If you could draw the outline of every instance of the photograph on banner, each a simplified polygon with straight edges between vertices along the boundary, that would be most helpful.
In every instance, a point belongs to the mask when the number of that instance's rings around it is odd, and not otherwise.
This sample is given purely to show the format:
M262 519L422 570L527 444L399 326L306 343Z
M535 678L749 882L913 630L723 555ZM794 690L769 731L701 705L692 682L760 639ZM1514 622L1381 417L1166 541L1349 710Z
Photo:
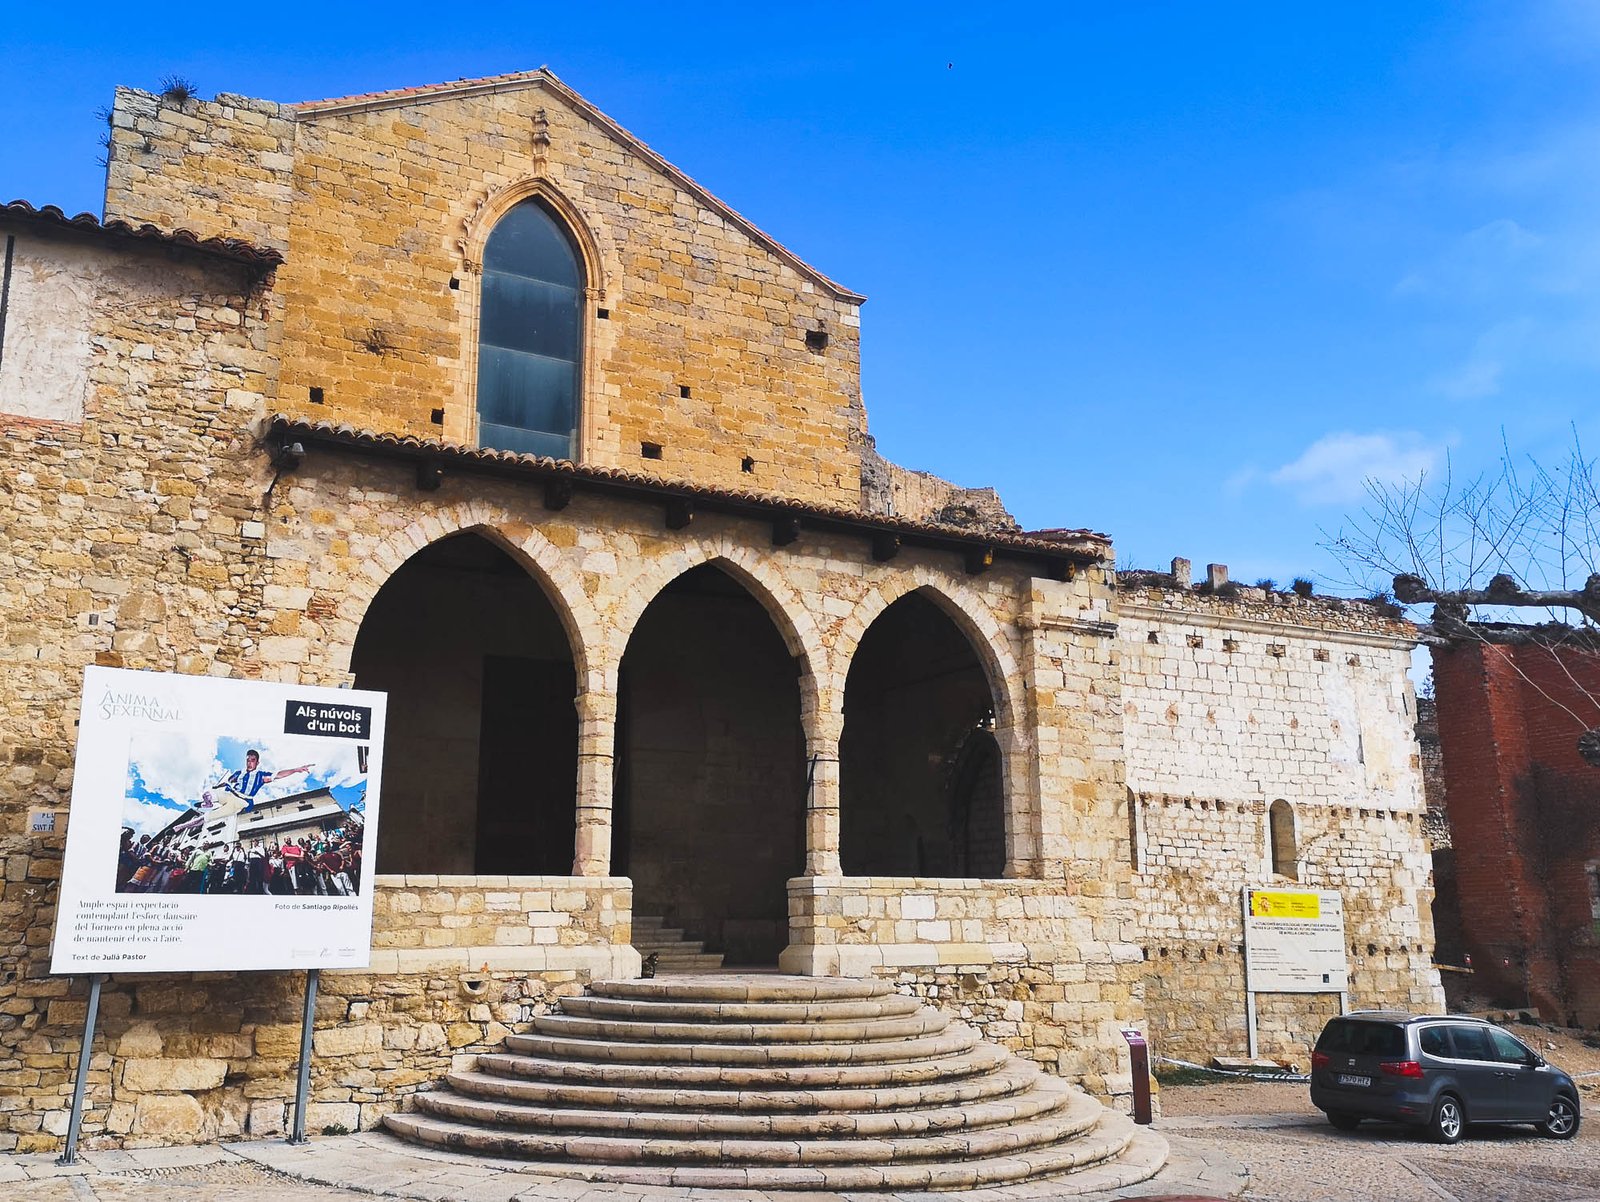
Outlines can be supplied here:
M350 896L359 893L362 879L369 745L265 732L219 735L202 732L142 731L131 738L116 884L118 893L185 893L209 895Z
M51 971L190 971L366 966L370 960L373 865L386 697L372 692L92 667L85 674L73 792Z

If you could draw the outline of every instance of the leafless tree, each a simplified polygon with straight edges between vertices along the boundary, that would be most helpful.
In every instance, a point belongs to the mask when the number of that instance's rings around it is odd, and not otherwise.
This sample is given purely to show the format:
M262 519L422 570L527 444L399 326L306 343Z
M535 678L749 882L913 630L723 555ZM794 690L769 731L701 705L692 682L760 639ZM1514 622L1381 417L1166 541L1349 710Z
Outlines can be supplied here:
M1553 466L1513 454L1505 445L1496 468L1462 479L1448 460L1442 472L1398 483L1367 482L1368 503L1326 544L1344 564L1354 582L1370 587L1379 580L1390 581L1395 601L1408 606L1433 605L1431 620L1421 626L1424 642L1540 643L1561 654L1600 655L1600 474L1575 433L1564 459ZM1563 704L1583 734L1579 746L1588 761L1600 766L1600 733L1593 714L1577 714ZM1514 614L1515 622L1492 620Z
M1367 482L1368 502L1327 544L1354 575L1370 583L1377 578L1392 577L1395 599L1407 606L1430 602L1443 607L1446 622L1479 607L1547 610L1557 621L1600 624L1600 485L1596 461L1587 457L1575 433L1565 461L1551 468L1531 458L1521 461L1506 448L1496 469L1461 480L1448 460L1443 472L1395 484Z

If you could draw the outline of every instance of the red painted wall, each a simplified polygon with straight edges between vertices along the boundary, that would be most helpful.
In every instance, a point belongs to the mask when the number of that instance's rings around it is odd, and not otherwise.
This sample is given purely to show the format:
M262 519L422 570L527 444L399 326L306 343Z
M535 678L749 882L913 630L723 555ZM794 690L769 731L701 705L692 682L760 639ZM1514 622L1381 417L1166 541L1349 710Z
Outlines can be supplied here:
M1576 741L1585 728L1600 727L1600 651L1585 648L1475 643L1433 650L1434 675L1450 824L1453 830L1463 943L1476 971L1474 992L1499 1005L1535 1005L1546 1018L1600 1027L1600 933L1592 909L1586 865L1600 859L1600 770L1581 760Z

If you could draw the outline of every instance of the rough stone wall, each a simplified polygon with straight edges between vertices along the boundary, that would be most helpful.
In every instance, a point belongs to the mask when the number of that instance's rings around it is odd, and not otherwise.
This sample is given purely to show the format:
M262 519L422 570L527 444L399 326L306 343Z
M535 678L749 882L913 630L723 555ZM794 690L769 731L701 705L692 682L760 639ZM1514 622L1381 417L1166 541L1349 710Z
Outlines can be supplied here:
M1451 828L1459 835L1454 851L1463 951L1471 956L1474 975L1463 988L1498 1005L1534 1005L1548 1018L1600 1027L1600 918L1595 901L1600 878L1600 771L1584 761L1577 749L1577 737L1600 717L1600 654L1585 646L1501 645L1481 641L1434 649L1433 663Z
M1160 1053L1198 1060L1246 1051L1241 892L1246 885L1282 884L1339 891L1345 904L1352 1006L1437 1009L1443 1002L1432 954L1431 886L1410 688L1407 629L1361 605L1288 597L1229 599L1167 589L1129 589L1118 605L1134 888L1147 973L1145 1001ZM1264 994L1257 999L1260 1051L1302 1063L1337 998ZM1296 850L1293 878L1273 875L1267 811L1280 798L1292 807Z
M165 230L188 229L204 237L231 237L283 251L289 247L289 221L293 200L292 167L296 129L291 115L277 103L223 93L210 102L195 99L179 102L134 89L117 88L112 106L105 217L155 225Z
M866 426L859 390L858 302L818 282L658 168L558 90L530 85L458 96L437 93L374 107L299 110L229 97L175 107L145 93L118 91L107 215L244 236L287 247L279 282L283 311L279 408L388 432L474 444L479 256L488 229L512 198L537 192L568 208L591 256L581 458L592 463L842 505L860 504L860 468L855 443ZM827 347L809 349L806 333L827 331ZM659 458L643 458L645 442L661 448ZM227 198L206 217L211 195Z
M1124 1098L1132 1090L1125 1047L1118 1030L1144 1009L1141 955L1137 945L1107 937L1108 924L1127 930L1127 916L1057 882L855 877L798 879L789 885L793 954L806 947L808 967L843 976L878 975L968 1021L987 1037L1105 1097Z
M996 491L991 487L964 488L926 472L911 470L890 462L877 453L870 439L863 439L861 449L861 504L866 511L897 516L918 521L931 521L973 529L1017 530L1021 527L1007 510Z

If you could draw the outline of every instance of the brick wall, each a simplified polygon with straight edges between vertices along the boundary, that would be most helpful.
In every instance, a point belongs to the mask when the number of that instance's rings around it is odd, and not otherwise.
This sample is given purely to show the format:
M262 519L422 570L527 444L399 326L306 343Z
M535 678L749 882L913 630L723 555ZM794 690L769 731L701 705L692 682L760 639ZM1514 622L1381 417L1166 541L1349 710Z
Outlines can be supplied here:
M1547 1017L1600 1025L1600 940L1586 868L1600 859L1600 771L1581 759L1575 742L1584 729L1600 724L1600 655L1590 648L1471 643L1434 649L1433 660L1450 823L1456 837L1454 851L1463 948L1475 968L1471 991L1501 1005L1536 1005Z

